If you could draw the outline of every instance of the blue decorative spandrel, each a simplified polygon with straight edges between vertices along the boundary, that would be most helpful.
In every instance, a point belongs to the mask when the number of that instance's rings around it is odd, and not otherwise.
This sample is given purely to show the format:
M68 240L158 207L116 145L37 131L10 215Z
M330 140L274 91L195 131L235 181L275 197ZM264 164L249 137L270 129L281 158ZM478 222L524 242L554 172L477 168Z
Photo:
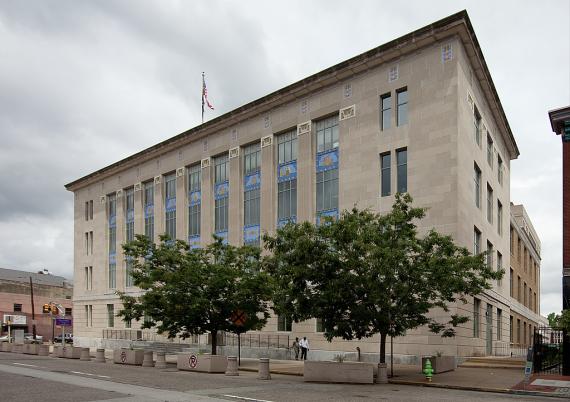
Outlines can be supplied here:
M115 227L116 225L116 216L114 215L109 217L109 227Z
M109 263L112 264L116 264L116 254L112 253L114 254L109 254Z
M259 172L255 172L248 175L244 178L244 190L247 191L256 189L260 188L261 182L261 173Z
M333 221L338 219L338 210L336 209L331 209L333 210L322 211L317 214L317 225L319 225L323 224L327 220L329 220L325 218L331 218Z
M220 183L215 185L214 192L215 198L216 200L228 197L229 195L229 183L227 180L226 182Z
M154 205L149 205L145 206L145 217L150 217L154 215Z
M189 205L192 206L197 205L201 203L201 191L194 191L189 193Z
M128 223L133 222L134 220L134 210L128 210L126 219Z
M224 232L216 232L215 234L216 236L221 238L223 243L224 244L228 244L228 232L226 231L222 231Z
M176 198L170 198L166 199L165 207L165 211L167 212L171 212L176 210Z
M286 224L291 223L295 224L296 222L296 216L291 216L291 217L279 219L277 224L278 228L281 228L285 226Z
M280 164L277 169L277 176L278 182L281 182L293 180L297 178L297 160L286 163Z
M199 249L201 246L201 239L199 235L194 235L196 236L189 236L188 242L191 249Z
M338 156L338 149L335 149L317 154L316 167L317 172L321 172L338 168L339 157Z
M256 243L256 245L259 241L260 235L260 225L251 225L244 227L244 243L248 244L252 243Z

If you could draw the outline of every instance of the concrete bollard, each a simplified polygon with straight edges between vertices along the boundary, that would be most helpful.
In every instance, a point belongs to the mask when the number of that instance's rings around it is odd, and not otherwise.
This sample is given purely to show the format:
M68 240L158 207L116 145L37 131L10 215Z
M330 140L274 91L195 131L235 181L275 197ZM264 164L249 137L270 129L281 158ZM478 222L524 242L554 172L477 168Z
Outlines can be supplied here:
M49 356L49 345L45 345L41 344L43 345L39 345L38 354L40 356Z
M105 349L99 349L99 347L96 351L96 355L95 362L105 363Z
M259 364L258 379L263 380L270 380L271 378L270 374L269 363L270 359L268 358L260 358L259 360Z
M143 367L154 367L153 355L153 351L151 350L145 350L142 364Z
M227 366L225 374L227 376L239 376L237 360L237 356L228 356L227 359Z
M83 361L91 361L90 352L89 348L83 348L81 349L80 360Z
M155 368L162 369L168 368L167 367L165 356L165 352L157 352L157 354Z
M385 363L379 363L378 366L378 371L377 380L376 382L380 384L384 384L388 383L387 370L387 364Z

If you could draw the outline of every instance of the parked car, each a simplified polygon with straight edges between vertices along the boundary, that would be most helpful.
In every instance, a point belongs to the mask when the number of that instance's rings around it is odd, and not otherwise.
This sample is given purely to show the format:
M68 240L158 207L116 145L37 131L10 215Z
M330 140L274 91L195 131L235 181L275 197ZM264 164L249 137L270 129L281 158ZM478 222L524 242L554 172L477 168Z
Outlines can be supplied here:
M9 340L8 335L3 335L5 336L0 336L0 342L9 342ZM12 336L10 341L13 342L14 340L14 336L13 338Z
M65 343L73 343L73 334L69 333L66 333L65 336ZM54 339L54 343L61 343L62 341L62 335L56 335Z
M35 343L39 344L43 343L43 336L39 335L36 334L36 336L35 341L32 333L28 333L24 334L24 343Z

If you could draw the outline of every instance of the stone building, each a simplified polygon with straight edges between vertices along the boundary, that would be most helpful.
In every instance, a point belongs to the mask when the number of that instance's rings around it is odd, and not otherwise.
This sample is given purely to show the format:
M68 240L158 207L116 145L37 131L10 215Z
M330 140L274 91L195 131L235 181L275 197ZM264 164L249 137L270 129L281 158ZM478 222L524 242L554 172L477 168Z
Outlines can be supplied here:
M2 333L6 334L8 329L7 322L12 321L12 329L22 329L27 333L32 333L33 322L32 315L31 291L33 288L34 309L37 334L43 336L44 341L51 340L54 334L54 328L51 315L42 313L42 306L51 302L60 304L65 308L66 314L70 319L72 315L72 301L73 285L63 277L42 272L30 272L10 269L0 268L0 317L2 321ZM30 286L30 277L33 281Z
M194 247L206 246L214 232L233 244L260 243L260 234L288 221L318 221L322 215L335 216L351 206L368 207L381 212L390 210L396 192L410 192L417 206L429 208L421 230L435 229L453 236L456 241L476 253L490 250L489 263L498 268L509 268L510 162L520 154L467 13L462 11L301 80L66 185L75 195L75 333L78 343L96 345L105 337L130 337L139 324L120 322L115 316L120 304L115 290L138 294L129 277L129 264L124 258L120 245L137 233L144 233L157 240L161 232L186 240ZM456 338L444 340L422 328L394 341L394 355L405 359L436 351L461 356L509 353L509 322L511 300L508 279L493 283L492 289L469 303L451 306L451 312L467 314L473 319L459 329ZM365 357L378 354L378 338L358 342L324 341L318 319L292 324L282 317L273 317L262 332L286 337L308 336L315 357L354 351L357 345Z
M511 205L510 234L510 270L505 276L509 281L509 286L511 299L510 328L510 341L513 346L524 350L532 345L533 335L536 328L547 324L547 320L540 315L540 292L541 242L523 205Z

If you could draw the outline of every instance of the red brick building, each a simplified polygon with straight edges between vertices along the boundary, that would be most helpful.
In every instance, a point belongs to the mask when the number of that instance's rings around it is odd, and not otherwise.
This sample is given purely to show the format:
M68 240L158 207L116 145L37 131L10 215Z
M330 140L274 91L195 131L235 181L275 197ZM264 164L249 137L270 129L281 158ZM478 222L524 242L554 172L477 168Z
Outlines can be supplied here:
M0 305L1 333L6 335L8 328L6 324L9 318L13 322L12 329L23 329L27 333L32 333L32 324L31 289L33 289L35 315L36 333L43 336L44 341L51 340L53 335L52 317L42 312L43 305L52 302L61 304L66 310L66 315L72 317L72 297L73 289L72 284L63 277L41 272L40 273L0 268ZM55 334L59 334L60 330L55 330ZM30 286L30 277L33 281Z
M562 203L563 211L563 256L562 283L563 309L570 309L570 106L553 110L549 112L552 129L557 135L561 135L562 140L563 168L563 199Z

